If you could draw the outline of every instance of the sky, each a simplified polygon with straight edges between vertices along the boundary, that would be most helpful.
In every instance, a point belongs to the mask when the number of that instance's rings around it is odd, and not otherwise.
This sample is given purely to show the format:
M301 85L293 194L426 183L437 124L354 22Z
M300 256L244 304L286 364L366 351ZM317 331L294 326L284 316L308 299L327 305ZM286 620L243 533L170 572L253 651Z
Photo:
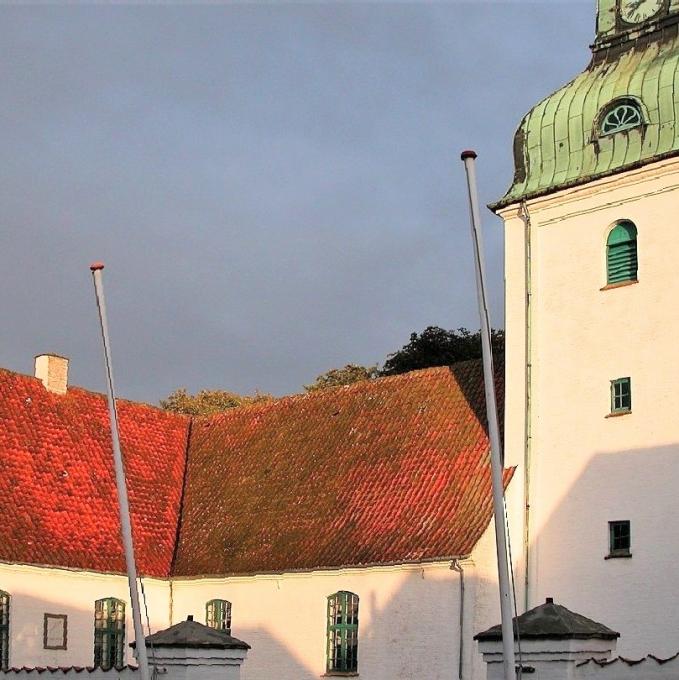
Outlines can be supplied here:
M70 383L99 391L105 389L102 349L89 263L102 260L118 396L155 403L177 387L294 394L323 371L349 363L378 364L427 326L478 328L466 188L460 150L476 149L481 202L488 203L502 196L513 175L512 138L520 119L533 105L586 67L594 31L595 1L475 2L196 4L76 4L0 5L0 286L0 367L31 374L35 354L52 352L70 357ZM503 326L502 226L498 218L482 209L493 326Z

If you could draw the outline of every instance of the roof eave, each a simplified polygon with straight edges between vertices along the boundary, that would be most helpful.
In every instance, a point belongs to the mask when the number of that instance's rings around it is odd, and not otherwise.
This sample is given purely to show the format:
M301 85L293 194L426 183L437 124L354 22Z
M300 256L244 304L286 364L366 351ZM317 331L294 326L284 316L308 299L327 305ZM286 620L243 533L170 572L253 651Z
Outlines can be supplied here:
M679 149L674 149L645 159L641 159L617 168L613 168L593 175L579 177L569 181L517 195L510 195L511 190L496 202L486 205L493 213L498 214L500 210L512 205L550 195L560 191L575 188L596 180L601 179L632 170L666 159L679 156Z
M520 633L520 640L560 640L575 639L579 640L594 639L600 639L613 640L620 637L620 633L612 631L611 633L603 633L579 634L575 633L551 634L538 634ZM501 633L497 633L487 634L481 633L476 635L473 639L480 642L501 641L502 637ZM518 639L515 633L515 639Z
M170 580L183 580L214 579L240 577L273 576L283 576L287 574L295 574L373 568L411 567L421 565L429 565L450 562L457 560L466 560L471 558L471 552L458 555L434 557L410 560L336 565L277 570L244 572L228 571L213 573L185 574L172 574Z

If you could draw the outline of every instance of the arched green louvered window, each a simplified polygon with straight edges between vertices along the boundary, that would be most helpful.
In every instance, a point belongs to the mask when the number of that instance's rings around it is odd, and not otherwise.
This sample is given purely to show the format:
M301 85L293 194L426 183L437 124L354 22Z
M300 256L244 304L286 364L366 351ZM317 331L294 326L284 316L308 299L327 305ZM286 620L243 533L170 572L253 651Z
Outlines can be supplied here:
M220 599L214 599L206 602L206 625L214 629L224 631L231 634L231 602Z
M95 601L95 615L94 666L107 670L113 668L121 668L124 664L125 640L125 603L117 598L109 597Z
M10 596L8 592L0 591L0 670L6 670L9 665L9 627L10 605Z
M637 280L638 259L637 254L637 229L631 221L621 221L610 232L607 241L607 283L612 284Z
M624 99L616 102L607 109L601 120L600 127L600 131L602 135L608 135L642 126L644 121L640 106L635 100Z
M340 591L328 597L327 610L327 669L328 673L340 672L345 673L357 673L358 631L358 614L359 600L358 595L345 591Z

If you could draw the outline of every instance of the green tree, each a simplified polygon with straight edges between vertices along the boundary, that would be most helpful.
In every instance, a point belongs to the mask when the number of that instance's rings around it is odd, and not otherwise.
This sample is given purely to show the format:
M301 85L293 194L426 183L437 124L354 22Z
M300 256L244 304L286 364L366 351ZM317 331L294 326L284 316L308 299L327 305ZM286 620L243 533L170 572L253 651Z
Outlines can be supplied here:
M307 392L312 392L345 385L372 379L380 375L376 366L369 367L353 364L347 364L342 368L336 369L332 369L316 377L314 383L303 386Z
M434 326L429 326L421 333L412 333L409 341L404 347L388 356L380 373L382 375L393 375L424 368L449 365L460 361L481 358L481 340L480 331L472 332L462 327L455 330L447 330ZM504 353L504 330L491 330L491 340L494 353Z
M232 392L221 390L201 390L195 394L189 394L185 388L179 388L171 393L166 399L160 401L160 405L164 410L196 416L212 414L234 408L262 402L273 401L274 397L268 394L262 394L257 392L253 395L240 395Z

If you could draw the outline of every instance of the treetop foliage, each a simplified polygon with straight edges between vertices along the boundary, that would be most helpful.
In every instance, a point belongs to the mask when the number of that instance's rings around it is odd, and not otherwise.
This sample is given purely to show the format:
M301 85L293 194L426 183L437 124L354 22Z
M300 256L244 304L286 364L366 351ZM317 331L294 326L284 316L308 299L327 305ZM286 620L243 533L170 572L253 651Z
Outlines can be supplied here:
M342 368L336 369L332 369L316 377L315 382L309 385L304 385L304 389L308 392L313 392L339 386L347 385L377 377L379 373L377 366L372 366L368 367L355 364L347 364Z
M480 331L472 332L462 327L455 330L447 330L434 326L429 326L421 333L412 333L409 341L404 347L388 356L379 375L394 375L414 370L438 366L445 366L462 361L481 358L482 354ZM491 330L491 337L492 348L494 353L504 353L504 330Z
M160 406L165 410L188 415L208 415L246 405L263 402L273 401L274 397L268 394L262 394L257 392L253 395L249 396L222 390L201 390L195 394L189 394L185 388L179 388L171 393L166 399L160 401Z

